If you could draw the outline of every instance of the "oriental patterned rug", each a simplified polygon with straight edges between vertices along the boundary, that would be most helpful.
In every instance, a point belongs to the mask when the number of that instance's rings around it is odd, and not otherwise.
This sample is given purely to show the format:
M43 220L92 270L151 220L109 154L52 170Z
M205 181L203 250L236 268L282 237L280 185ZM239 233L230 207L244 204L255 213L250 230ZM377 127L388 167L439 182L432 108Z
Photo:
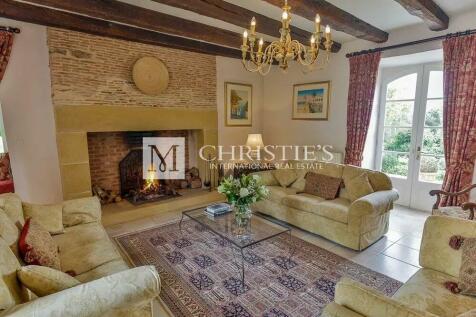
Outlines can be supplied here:
M333 300L335 286L341 277L345 276L361 282L389 296L393 295L402 283L366 268L294 236L293 241L296 251L289 260L289 235L282 235L255 245L245 253L245 284L243 288L240 273L241 257L228 243L212 233L205 230L193 221L184 221L181 233L177 223L170 224L116 237L116 241L133 265L154 265L160 274L162 287L160 297L176 317L207 316L245 317L249 316L280 317L319 316L323 308Z

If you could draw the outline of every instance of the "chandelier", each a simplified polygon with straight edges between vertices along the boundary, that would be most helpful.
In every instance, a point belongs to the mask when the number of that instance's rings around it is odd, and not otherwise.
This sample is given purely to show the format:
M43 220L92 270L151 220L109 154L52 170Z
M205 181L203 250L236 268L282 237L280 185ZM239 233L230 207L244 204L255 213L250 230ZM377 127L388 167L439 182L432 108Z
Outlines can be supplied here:
M310 39L310 46L305 46L296 40L292 40L290 26L291 19L290 12L291 8L285 0L282 16L282 28L280 28L280 39L271 43L264 49L264 41L261 37L256 45L257 38L256 35L256 20L254 16L251 21L250 29L243 32L243 44L241 45L242 57L242 61L245 69L251 72L258 72L265 76L270 70L274 62L278 62L280 69L287 70L290 61L294 60L305 66L311 67L317 62L320 51L320 45L323 34L321 31L321 20L319 14L316 14L315 21L315 30ZM326 51L326 62L328 62L333 42L331 38L331 30L328 24L325 29L325 40L323 44Z

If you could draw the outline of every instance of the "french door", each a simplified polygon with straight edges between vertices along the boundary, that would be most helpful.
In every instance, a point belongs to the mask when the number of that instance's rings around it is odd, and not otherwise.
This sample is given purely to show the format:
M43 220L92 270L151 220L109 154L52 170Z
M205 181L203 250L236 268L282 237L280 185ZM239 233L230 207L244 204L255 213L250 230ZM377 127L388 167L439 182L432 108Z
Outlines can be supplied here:
M430 210L435 198L429 196L429 190L440 188L445 172L445 165L443 147L443 73L441 64L426 64L421 65L382 69L382 89L380 97L378 128L379 134L377 146L377 168L389 175L400 194L399 204L422 210Z

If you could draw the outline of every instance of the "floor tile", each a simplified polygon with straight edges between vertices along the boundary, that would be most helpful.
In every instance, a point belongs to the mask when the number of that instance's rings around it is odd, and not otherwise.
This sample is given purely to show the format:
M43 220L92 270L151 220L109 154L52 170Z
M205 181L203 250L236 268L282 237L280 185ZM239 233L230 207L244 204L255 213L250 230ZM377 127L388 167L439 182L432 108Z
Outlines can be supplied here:
M398 241L397 243L386 249L383 253L384 254L391 257L401 261L418 267L419 265L419 251L403 245L398 244Z
M420 249L421 241L421 237L420 237L413 235L408 235L403 237L395 243L397 243L397 244L412 248L413 249L418 250Z
M396 242L402 238L405 234L401 232L395 231L393 231L389 230L385 235L387 239L393 242Z
M385 255L384 254L380 254L376 256L369 259L364 265L369 268L385 275L393 278L403 283L404 283L414 274L419 270L419 268Z

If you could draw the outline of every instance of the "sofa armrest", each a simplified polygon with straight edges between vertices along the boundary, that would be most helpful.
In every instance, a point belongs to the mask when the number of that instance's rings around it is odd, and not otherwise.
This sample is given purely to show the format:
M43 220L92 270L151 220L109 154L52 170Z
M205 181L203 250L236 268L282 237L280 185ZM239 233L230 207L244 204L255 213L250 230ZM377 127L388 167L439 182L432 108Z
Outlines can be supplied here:
M363 316L372 317L436 317L436 315L429 313L413 309L366 286L360 283L347 278L342 278L336 286L335 295L335 303ZM341 315L346 317L350 315Z
M375 192L360 198L356 200L351 204L349 212L349 217L360 217L373 214L378 215L382 214L389 211L393 206L393 202L399 198L397 191L393 190L384 190Z
M63 223L65 227L75 226L76 225L94 222L101 222L101 205L99 199L95 196L89 197L70 200L63 202Z
M10 317L38 316L61 317L65 316L74 317L99 317L104 315L108 312L132 307L143 303L147 303L158 296L160 289L160 281L159 276L156 270L153 266L143 266L121 272L47 296L38 298L30 302L16 306L2 315Z

